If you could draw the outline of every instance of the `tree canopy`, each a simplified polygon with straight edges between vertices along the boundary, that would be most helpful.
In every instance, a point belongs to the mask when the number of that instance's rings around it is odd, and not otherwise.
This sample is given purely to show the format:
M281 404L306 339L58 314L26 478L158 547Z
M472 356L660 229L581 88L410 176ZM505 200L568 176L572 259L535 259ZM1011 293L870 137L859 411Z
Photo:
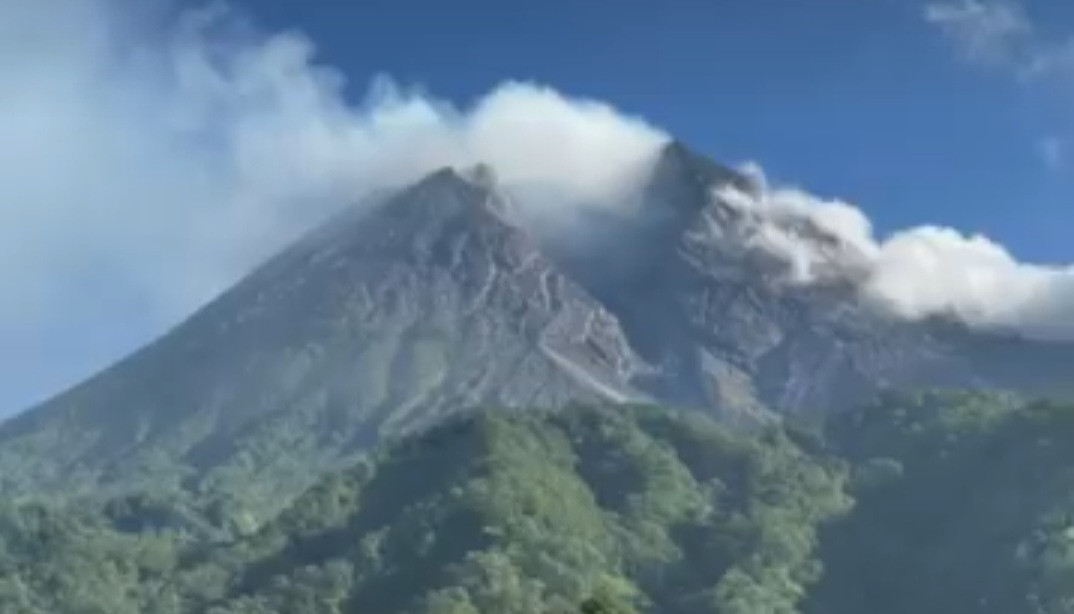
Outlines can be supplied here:
M839 614L920 612L1032 614L1074 611L1074 407L977 394L894 395L832 421L821 432L775 427L749 434L730 432L699 416L648 407L575 408L551 413L476 412L386 446L366 460L329 475L264 523L234 500L210 490L183 494L146 492L103 501L10 503L0 508L0 612L53 613L370 614L627 614L654 612L665 614Z

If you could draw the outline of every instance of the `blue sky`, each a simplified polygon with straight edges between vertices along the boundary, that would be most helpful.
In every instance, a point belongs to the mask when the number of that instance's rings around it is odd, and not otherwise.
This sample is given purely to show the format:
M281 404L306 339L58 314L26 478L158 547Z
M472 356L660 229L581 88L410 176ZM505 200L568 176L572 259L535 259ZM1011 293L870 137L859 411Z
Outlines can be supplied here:
M133 0L0 2L0 173L0 314L0 416L25 407L92 373L163 332L329 208L339 194L340 166L369 160L370 142L349 140L354 125L374 125L358 111L378 74L466 109L506 80L535 81L570 96L604 100L626 115L637 115L727 164L757 161L772 178L853 203L866 213L881 234L926 223L987 235L1025 262L1074 263L1074 48L1074 4L1065 0L755 0L547 0L542 3L391 0L339 1L233 0L254 27L221 35L189 31L191 1L171 8L175 19ZM1019 267L997 257L1004 275ZM342 81L342 100L326 83ZM1074 273L1060 272L1067 290Z
M959 43L926 19L926 3L903 0L768 0L735 3L727 0L494 2L467 0L445 3L387 0L303 3L248 0L247 9L270 28L300 28L316 41L322 60L346 71L355 97L361 94L371 76L381 71L457 101L472 100L505 78L532 79L574 94L610 101L625 112L637 113L711 155L732 162L756 158L774 176L861 204L881 229L936 222L990 234L1027 259L1065 262L1074 259L1067 228L1074 220L1074 160L1047 162L1040 148L1074 136L1074 64L1067 77L1022 81L1010 68L966 58ZM1024 6L1026 20L1043 24L1035 34L1043 44L1059 44L1074 32L1074 2L1045 0Z

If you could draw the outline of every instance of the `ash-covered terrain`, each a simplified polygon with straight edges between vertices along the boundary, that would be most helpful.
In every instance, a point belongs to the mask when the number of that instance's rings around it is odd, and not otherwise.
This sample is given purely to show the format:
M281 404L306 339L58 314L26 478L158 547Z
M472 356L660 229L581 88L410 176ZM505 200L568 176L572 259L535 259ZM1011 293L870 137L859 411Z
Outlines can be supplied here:
M862 404L884 389L973 388L1062 397L1074 393L1074 344L973 329L955 317L902 318L863 296L869 266L845 240L804 215L778 218L779 231L814 250L810 280L804 284L793 260L764 240L766 228L745 202L763 188L754 180L671 143L619 203L572 206L554 217L519 202L512 187L499 184L493 168L445 169L345 212L309 233L157 341L75 388L5 423L0 430L0 490L6 493L84 490L143 483L223 489L232 481L262 474L265 500L300 489L319 471L335 466L375 444L468 408L556 408L575 402L654 402L703 411L731 424L750 426L784 416L820 416Z

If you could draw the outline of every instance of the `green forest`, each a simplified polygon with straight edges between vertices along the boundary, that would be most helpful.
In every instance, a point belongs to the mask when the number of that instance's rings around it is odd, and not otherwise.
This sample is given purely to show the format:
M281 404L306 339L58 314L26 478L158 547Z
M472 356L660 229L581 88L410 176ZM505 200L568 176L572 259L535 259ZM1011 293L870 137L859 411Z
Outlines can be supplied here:
M347 468L331 472L296 499L271 505L279 514L252 509L240 492L162 489L115 493L106 499L55 497L7 502L0 511L0 612L7 614L570 614L867 614L1074 613L1074 406L974 393L893 394L820 425L774 425L747 433L728 430L698 414L653 407L575 407L553 412L482 411L455 417L426 432L392 442Z

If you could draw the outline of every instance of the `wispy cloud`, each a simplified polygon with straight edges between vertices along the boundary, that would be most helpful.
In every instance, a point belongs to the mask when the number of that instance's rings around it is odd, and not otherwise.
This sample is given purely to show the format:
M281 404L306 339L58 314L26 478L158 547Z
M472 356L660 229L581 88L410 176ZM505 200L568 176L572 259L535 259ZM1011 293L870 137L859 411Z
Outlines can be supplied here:
M1074 92L1074 34L1051 34L1016 0L939 0L925 5L923 15L926 22L938 28L952 43L958 54L966 61L1011 75L1022 85L1049 85L1044 88L1037 88L1036 93L1051 98L1057 92ZM1032 141L1033 152L1048 172L1068 171L1066 144L1073 133L1069 124L1046 128L1057 135Z
M0 395L8 395L65 359L65 380L94 366L110 336L133 342L129 312L152 333L183 316L324 216L373 190L405 183L441 166L492 163L503 182L547 186L578 199L600 199L624 185L667 139L661 132L602 103L570 98L544 86L507 82L464 110L380 80L361 104L343 98L344 74L313 61L313 43L297 33L261 34L226 9L182 14L178 20L131 0L0 1L0 291Z
M507 184L550 186L567 200L607 200L635 180L667 137L662 131L599 102L575 99L537 85L508 82L465 110L381 81L361 105L343 98L344 74L313 62L312 43L298 34L260 35L225 14L188 14L177 22L160 23L155 16L133 11L145 5L127 0L0 0L0 297L0 405L7 410L47 391L26 381L60 385L120 351L107 344L119 334L130 345L189 312L316 221L372 189L405 182L439 166L490 162ZM825 203L798 191L773 191L757 206L787 215L807 215L859 248L875 273L869 294L894 300L907 317L948 308L983 326L1014 326L1027 332L1073 334L1060 326L1074 309L1074 271L1019 263L999 245L947 229L918 229L877 240L864 213L843 203ZM973 50L972 57L1044 66L1050 47L1035 45L1035 30L1020 12L991 3L969 1L931 6L928 17ZM776 225L765 238L804 260L802 277L808 279L817 258ZM127 334L133 318L146 328Z
M1043 162L1048 169L1056 172L1066 170L1068 166L1068 144L1063 138L1055 136L1042 137L1038 142L1038 148L1039 154Z
M946 0L927 4L924 9L924 19L939 28L952 40L961 55L967 60L1012 71L1021 78L1033 79L1057 76L1074 78L1074 36L1055 38L1047 37L1021 4L1012 0Z
M928 4L925 8L925 19L940 28L953 39L967 59L1001 65L1015 63L1024 43L1033 37L1033 27L1022 9L1017 5L1000 2L984 2L977 0L962 0L958 2L940 2Z

